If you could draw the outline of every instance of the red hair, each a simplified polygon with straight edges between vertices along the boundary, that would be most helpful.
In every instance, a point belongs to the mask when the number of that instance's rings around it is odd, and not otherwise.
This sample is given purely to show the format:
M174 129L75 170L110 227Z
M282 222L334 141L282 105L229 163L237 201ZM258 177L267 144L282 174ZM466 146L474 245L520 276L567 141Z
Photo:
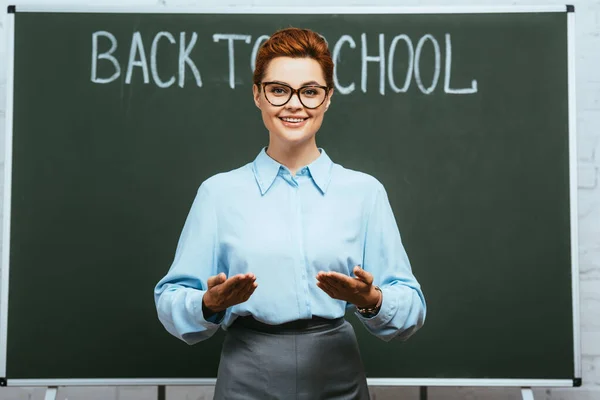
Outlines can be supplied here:
M254 84L261 88L261 83L269 63L273 59L277 57L308 58L312 58L320 64L325 78L326 84L328 88L333 88L333 70L334 64L326 41L323 36L311 30L290 27L277 31L265 42L261 46L257 54L256 61L256 65L253 77Z

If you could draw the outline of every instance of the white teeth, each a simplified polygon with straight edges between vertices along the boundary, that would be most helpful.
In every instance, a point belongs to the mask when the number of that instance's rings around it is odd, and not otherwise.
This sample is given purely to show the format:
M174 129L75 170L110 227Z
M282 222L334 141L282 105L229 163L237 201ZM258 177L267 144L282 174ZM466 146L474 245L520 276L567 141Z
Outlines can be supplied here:
M280 118L283 120L287 122L291 122L295 123L297 122L301 122L305 119L293 118Z

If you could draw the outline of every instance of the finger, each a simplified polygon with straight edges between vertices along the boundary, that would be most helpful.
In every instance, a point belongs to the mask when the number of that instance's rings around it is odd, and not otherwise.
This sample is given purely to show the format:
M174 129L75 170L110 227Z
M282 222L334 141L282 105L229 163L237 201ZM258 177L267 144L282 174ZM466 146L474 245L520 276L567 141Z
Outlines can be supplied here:
M232 288L230 294L229 294L231 298L237 299L241 299L245 297L249 291L253 291L254 289L254 285L258 285L253 281L241 281L236 287Z
M254 292L258 284L254 283L253 284L249 286L246 290L238 290L235 294L235 303L237 304L242 303L248 300Z
M238 288L244 283L243 276L243 275L238 274L231 277L225 282L226 288L229 291L234 291Z
M232 277L225 283L229 283L228 284L227 288L229 292L235 292L239 286L240 285L240 281L239 277Z
M209 288L223 283L226 279L226 275L223 273L219 273L218 275L210 277L209 278L207 281L207 284Z
M354 267L354 273L358 279L359 279L369 285L373 283L373 275L363 269L359 266Z
M327 277L326 273L322 272L318 272L316 276L317 281L323 281L327 279Z
M254 292L258 285L256 282L251 282L246 288L246 290L242 292L242 295L245 296L250 297L250 295Z
M242 285L246 285L247 283L251 283L255 281L256 279L257 278L253 275L255 274L239 274L237 275L236 276L236 280L238 283Z
M256 279L255 275L251 273L240 275L238 277L238 285L240 288L243 287L245 288L247 285L251 285Z
M254 284L254 286L251 286L249 290L244 294L244 301L247 301L252 295L256 289L257 288L257 284Z
M327 282L336 287L342 288L346 288L350 286L351 286L353 280L354 279L342 274L336 272L332 272L327 275L328 280L327 281Z
M254 274L250 273L247 273L243 274L237 274L233 277L236 277L237 280L243 281L250 280L254 279Z
M232 280L234 277L236 281L243 281L252 280L254 277L254 275L250 273L246 274L237 274L232 277Z
M341 284L336 278L328 276L324 276L321 280L320 282L324 284L325 286L331 290L336 289L342 289L342 285Z
M340 298L340 297L344 291L341 289L328 283L329 282L321 282L321 287L326 290L330 293L332 297L336 298Z
M317 286L328 295L332 298L335 298L335 296L331 290L324 284L321 282L317 282Z
M317 282L316 284L318 288L319 288L330 296L332 296L332 294L329 288L322 282Z
M319 271L316 276L318 280L321 280L322 278L327 276L327 272L323 271Z
M207 285L209 289L213 287L217 283L215 283L217 279L217 276L210 276L207 281Z
M328 276L337 280L342 281L349 281L353 278L345 274L333 271L328 273Z
M214 276L208 277L207 284L209 288L215 285L218 279L218 275Z
M349 296L349 295L365 291L370 286L361 280L357 278L353 278L340 274L334 278L330 281L327 281L339 291L344 293Z

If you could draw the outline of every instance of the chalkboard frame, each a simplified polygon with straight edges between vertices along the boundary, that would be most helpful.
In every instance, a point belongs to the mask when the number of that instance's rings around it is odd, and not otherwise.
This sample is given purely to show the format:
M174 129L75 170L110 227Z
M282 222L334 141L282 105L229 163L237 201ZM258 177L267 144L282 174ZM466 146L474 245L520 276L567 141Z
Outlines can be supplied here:
M581 365L579 319L579 286L577 200L576 116L575 93L575 45L574 6L478 7L467 6L461 7L331 7L312 8L292 7L270 8L193 8L189 9L154 7L124 7L96 6L92 7L79 5L65 6L8 6L7 30L8 36L7 94L5 134L4 198L2 232L2 264L0 290L0 377L6 377L7 358L8 301L11 218L12 156L14 73L14 12L49 12L72 13L98 12L109 13L157 13L172 14L189 13L208 14L212 13L225 14L296 14L300 13L319 14L437 14L482 13L518 13L567 12L568 70L568 89L569 143L570 201L571 255L574 360L574 380L522 379L437 379L433 378L413 379L395 379L369 378L369 385L378 386L479 386L558 387L581 386ZM104 385L214 385L215 379L61 379L43 380L29 379L25 380L0 378L0 386L81 386Z

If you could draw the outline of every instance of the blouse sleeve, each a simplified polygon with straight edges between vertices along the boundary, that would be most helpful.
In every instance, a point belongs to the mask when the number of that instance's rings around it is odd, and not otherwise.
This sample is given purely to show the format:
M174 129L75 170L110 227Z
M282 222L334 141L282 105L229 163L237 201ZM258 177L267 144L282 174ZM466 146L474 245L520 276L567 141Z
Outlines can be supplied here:
M367 318L355 312L359 319L371 333L385 341L389 341L395 337L401 340L406 340L423 325L426 313L426 303L419 284L414 276L405 250L402 244L400 234L384 187L380 184L367 222L363 261L363 268L374 276L374 283L380 287L383 295L381 307L377 315Z
M217 221L214 206L210 198L205 183L199 189L187 218L178 243L174 260L167 274L157 284L154 291L154 297L159 319L168 332L190 345L209 338L218 330L224 314L219 313L217 319L212 318L208 321L204 319L202 308L202 300L207 288L207 278L216 274L218 258L217 233Z

